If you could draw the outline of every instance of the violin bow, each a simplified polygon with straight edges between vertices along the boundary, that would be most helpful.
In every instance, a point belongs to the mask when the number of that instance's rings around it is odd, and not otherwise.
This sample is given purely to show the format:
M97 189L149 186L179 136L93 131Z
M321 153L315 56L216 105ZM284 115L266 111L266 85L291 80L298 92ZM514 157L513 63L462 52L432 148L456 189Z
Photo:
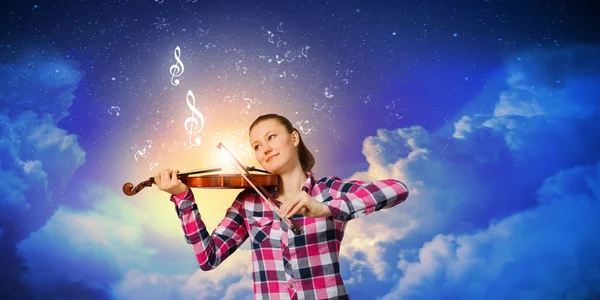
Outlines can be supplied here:
M271 208L288 226L294 234L299 235L303 232L303 228L299 227L291 217L287 219L282 218L279 212L280 204L276 202L264 188L259 184L258 184L254 178L248 171L233 155L221 142L217 146L218 150L224 149L234 161L238 170L241 169L245 171L240 173L242 176L253 188L263 199Z

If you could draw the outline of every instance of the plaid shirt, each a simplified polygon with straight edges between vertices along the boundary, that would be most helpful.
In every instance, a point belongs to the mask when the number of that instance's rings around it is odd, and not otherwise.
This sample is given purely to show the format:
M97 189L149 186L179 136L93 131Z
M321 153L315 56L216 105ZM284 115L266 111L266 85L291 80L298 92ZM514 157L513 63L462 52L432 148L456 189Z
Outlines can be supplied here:
M366 182L354 180L342 180L336 177L326 177L315 182L312 173L306 172L308 178L302 189L315 199L328 205L333 216L322 218L311 218L298 214L293 216L296 224L305 230L301 235L295 235L288 227L254 191L249 189L241 191L216 229L210 234L201 218L191 189L178 195L172 195L170 199L175 205L178 216L180 218L187 243L191 244L200 268L206 271L214 269L235 251L249 237L251 242L255 299L348 299L349 297L340 274L339 251L347 222L353 218L397 205L406 199L408 195L407 187L403 183L391 179L372 182Z

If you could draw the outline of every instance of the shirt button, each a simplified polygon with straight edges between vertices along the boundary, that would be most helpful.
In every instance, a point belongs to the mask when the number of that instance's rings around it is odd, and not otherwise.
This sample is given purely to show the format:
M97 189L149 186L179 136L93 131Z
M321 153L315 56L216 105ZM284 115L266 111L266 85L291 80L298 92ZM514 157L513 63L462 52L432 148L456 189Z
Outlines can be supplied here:
M291 269L291 265L289 264L287 264L286 267L286 269L289 269L287 270Z
M291 282L289 286L292 290L294 288L294 284L292 283Z

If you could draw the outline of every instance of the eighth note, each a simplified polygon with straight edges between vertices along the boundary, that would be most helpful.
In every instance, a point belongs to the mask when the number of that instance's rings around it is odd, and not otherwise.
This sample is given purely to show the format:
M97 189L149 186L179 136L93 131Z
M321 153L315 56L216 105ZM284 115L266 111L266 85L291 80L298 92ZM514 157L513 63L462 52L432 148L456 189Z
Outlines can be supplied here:
M109 110L108 111L109 114L112 115L112 110L114 110L116 114L117 118L120 114L120 108L117 106L111 106Z
M248 98L243 98L244 100L247 104L246 110L247 109L249 110L251 108L251 104L253 104L252 99Z
M180 59L180 55L181 51L179 47L180 46L177 46L174 51L174 56L177 63L171 66L169 70L171 75L172 75L171 82L175 86L179 84L179 79L175 79L175 77L178 77L182 75L184 71L184 66L181 60Z

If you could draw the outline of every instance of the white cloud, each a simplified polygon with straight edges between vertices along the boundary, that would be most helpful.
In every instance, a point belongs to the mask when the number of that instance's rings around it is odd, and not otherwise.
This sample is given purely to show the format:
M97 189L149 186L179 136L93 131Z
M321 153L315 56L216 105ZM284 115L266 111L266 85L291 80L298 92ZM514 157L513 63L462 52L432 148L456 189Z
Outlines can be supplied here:
M422 247L417 261L400 260L398 266L404 274L395 289L383 299L416 298L451 298L459 295L464 299L542 298L547 299L584 298L599 294L600 274L589 267L599 265L600 240L596 238L600 227L600 164L593 166L575 168L560 172L547 180L539 190L540 200L543 204L535 208L515 214L491 225L487 229L474 234L454 235L438 235ZM579 183L576 188L569 186L573 182Z
M162 273L146 272L135 269L129 270L121 281L115 284L112 290L113 294L119 299L236 299L253 299L253 285L251 273L251 255L249 250L238 250L217 268L210 271L203 271L198 268L193 274L185 274L166 276ZM193 255L190 250L190 263L194 263Z
M42 228L17 245L18 254L23 257L28 268L24 278L31 286L38 288L50 288L55 284L65 282L79 282L97 288L106 288L107 283L119 277L121 273L133 267L142 268L148 268L151 264L151 259L155 251L143 246L143 225L146 220L134 206L116 197L110 197L111 193L99 187L93 187L88 192L87 197L97 197L102 200L94 202L94 210L83 212L73 210L65 206L61 206Z
M216 269L208 272L200 270L190 246L184 242L180 229L172 232L171 236L164 236L154 230L156 220L150 217L147 206L136 207L136 201L131 201L100 186L93 186L86 189L85 197L94 199L92 211L78 211L62 205L42 228L17 245L18 254L23 257L28 270L23 279L41 295L52 293L56 287L66 283L78 283L112 293L119 299L192 299L237 298L253 294L250 250L239 249ZM177 219L173 211L172 219Z
M463 116L459 121L455 123L455 131L453 135L454 138L462 139L467 138L465 134L473 132L473 129L471 123L472 119L468 116Z
M600 94L600 87L595 83L600 76L595 74L583 76L575 66L566 64L570 71L560 75L561 85L554 85L556 79L547 81L546 72L537 70L540 65L555 67L544 61L571 54L567 51L559 55L533 52L529 56L533 62L524 65L517 59L507 62L508 89L501 92L494 111L462 116L454 125L454 132L442 136L443 130L431 134L419 126L390 130L378 130L376 136L367 138L362 149L370 165L367 171L354 173L353 179L371 180L394 178L405 182L410 190L409 198L397 207L365 217L364 221L354 220L348 225L342 249L344 263L351 264L351 282L358 282L369 273L379 280L399 275L409 282L432 267L438 272L454 272L453 266L444 265L454 254L450 247L458 247L456 236L468 236L497 220L537 206L531 193L546 178L562 168L578 163L594 163L600 159L600 154L592 147L599 142L600 130L591 116L597 112L596 96ZM597 57L598 49L589 49L579 57L588 64L597 64L592 58ZM418 267L410 267L415 252L425 242L429 243L420 252L424 257ZM405 257L395 260L383 255L392 251L401 251ZM493 256L488 263L502 263L499 256ZM402 266L400 272L393 272L397 262ZM488 242L491 248L496 238ZM516 229L507 225L504 230Z

